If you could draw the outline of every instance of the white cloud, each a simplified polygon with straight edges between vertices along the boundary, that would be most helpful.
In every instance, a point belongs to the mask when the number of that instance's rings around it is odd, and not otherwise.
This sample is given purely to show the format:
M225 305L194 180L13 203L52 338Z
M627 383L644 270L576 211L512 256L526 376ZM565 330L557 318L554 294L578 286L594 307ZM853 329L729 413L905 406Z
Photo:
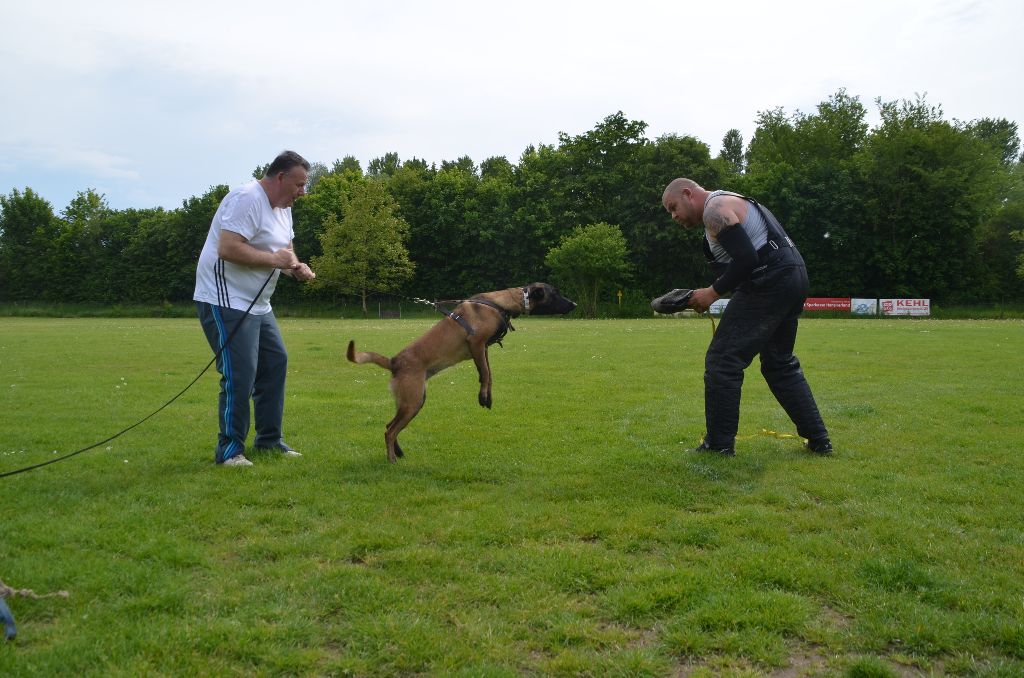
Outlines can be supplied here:
M101 178L136 179L139 175L137 171L131 168L131 159L109 154L99 150L86 148L76 148L64 146L47 146L25 147L4 146L3 151L6 160L0 167L4 171L13 172L23 165L34 164L56 172L78 172Z
M78 170L102 178L137 179L139 175L136 170L128 168L131 162L128 158L112 155L93 149L48 148L40 154L48 166L61 170Z
M39 3L7 3L0 11L0 59L5 65L5 97L14 104L0 108L1 172L63 204L79 190L104 182L112 206L153 206L132 202L143 196L169 208L217 183L235 183L286 146L324 163L350 153L364 162L391 151L436 162L469 154L476 162L497 154L515 160L529 144L556 143L559 131L581 134L617 110L649 124L648 134L693 134L716 150L725 131L737 127L749 141L759 110L810 111L841 87L873 110L873 98L902 99L923 92L951 118L1006 117L1024 124L1024 95L1018 89L1017 31L1024 22L1024 5L1011 0L918 2L899 0L835 3L783 0L773 3L727 0L711 5L640 0L629 3L524 0L516 3L382 1L282 3L184 0L173 3L52 0Z

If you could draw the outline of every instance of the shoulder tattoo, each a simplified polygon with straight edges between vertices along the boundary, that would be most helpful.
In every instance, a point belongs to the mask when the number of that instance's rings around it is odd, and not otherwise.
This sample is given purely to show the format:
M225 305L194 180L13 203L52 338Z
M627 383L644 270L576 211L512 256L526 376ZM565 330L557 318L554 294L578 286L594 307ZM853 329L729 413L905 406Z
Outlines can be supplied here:
M726 215L716 201L712 201L707 207L704 214L705 225L709 234L712 238L716 238L720 232L735 224L730 217Z

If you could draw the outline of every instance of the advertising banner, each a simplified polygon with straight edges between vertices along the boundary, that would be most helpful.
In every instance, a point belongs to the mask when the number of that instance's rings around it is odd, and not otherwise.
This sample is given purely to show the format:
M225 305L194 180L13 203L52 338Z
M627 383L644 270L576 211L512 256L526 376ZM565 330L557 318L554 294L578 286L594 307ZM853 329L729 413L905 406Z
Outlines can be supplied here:
M849 312L851 309L851 298L809 298L805 299L804 308L805 311L845 311Z
M888 316L908 315L911 316L930 316L930 299L879 299L882 314Z
M713 315L720 315L724 312L725 308L729 301L727 297L726 299L720 299L713 302L709 309L710 313Z
M854 315L869 315L873 316L878 314L878 299L865 299L853 298L851 301L851 313Z

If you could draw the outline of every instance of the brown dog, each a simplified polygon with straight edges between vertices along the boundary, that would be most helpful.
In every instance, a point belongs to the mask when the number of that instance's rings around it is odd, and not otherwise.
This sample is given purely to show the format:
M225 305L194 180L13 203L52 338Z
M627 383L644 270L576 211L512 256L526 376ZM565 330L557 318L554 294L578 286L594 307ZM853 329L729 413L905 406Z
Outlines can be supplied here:
M529 315L551 315L568 313L576 307L575 303L566 298L554 287L545 283L533 283L526 286L479 294L460 303L431 329L392 358L372 352L357 352L353 340L348 345L347 356L350 361L361 364L372 362L392 372L390 387L396 402L396 414L387 426L385 439L389 461L393 463L404 454L396 437L419 412L425 401L427 380L444 369L472 357L478 370L480 384L479 399L480 406L490 408L492 404L491 388L492 378L488 360L488 347L502 339L511 327L511 319L525 313Z

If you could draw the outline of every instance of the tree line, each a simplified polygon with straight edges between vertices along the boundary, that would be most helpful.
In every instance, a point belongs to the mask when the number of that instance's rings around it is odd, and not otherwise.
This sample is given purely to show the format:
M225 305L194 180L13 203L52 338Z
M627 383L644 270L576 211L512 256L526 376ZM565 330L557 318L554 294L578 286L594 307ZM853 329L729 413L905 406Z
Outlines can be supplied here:
M646 123L615 113L580 135L559 134L557 143L526 147L516 163L496 156L476 164L469 156L438 165L389 153L362 167L354 157L312 165L307 194L293 208L297 255L359 285L279 285L277 302L337 301L386 291L411 296L445 299L542 280L608 300L620 289L646 299L672 288L702 286L711 282L696 230L677 227L661 207L661 193L671 179L687 175L708 189L722 188L750 195L772 209L808 260L813 296L928 297L939 303L1018 302L1024 299L1024 174L1017 124L1005 119L950 121L923 99L876 103L881 121L872 128L860 99L840 90L809 112L761 111L748 144L736 129L725 134L718 154L693 136L670 134L648 140ZM220 184L172 209L111 209L103 196L85 189L60 213L30 187L0 197L0 300L106 304L182 302L191 301L196 263L212 218L228 187ZM596 273L580 263L593 251L577 245L588 236L604 251Z

